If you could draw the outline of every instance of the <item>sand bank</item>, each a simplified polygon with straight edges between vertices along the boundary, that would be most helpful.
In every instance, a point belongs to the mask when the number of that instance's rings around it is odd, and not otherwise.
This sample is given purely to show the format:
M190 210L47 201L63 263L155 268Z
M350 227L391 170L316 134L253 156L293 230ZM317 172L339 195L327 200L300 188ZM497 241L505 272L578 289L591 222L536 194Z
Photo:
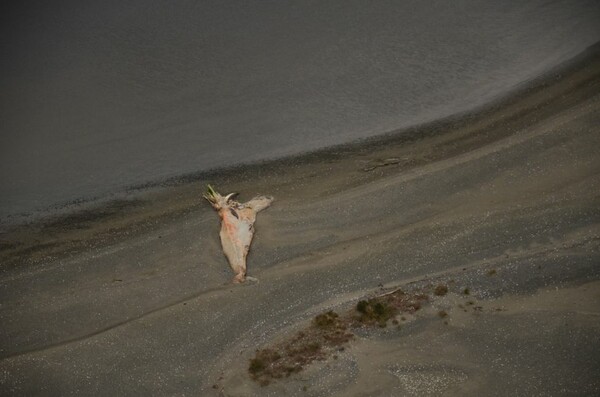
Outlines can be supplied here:
M460 395L593 393L598 390L598 307L592 298L598 289L600 249L600 162L597 149L600 145L600 58L597 49L505 100L480 111L374 140L288 159L194 176L126 197L121 201L8 231L2 237L0 292L0 390L7 395L177 394L182 395L278 395L283 390L301 395L350 395L439 392ZM441 304L449 313L447 325L425 312L396 334L367 335L349 348L344 356L288 379L260 389L244 372L253 351L300 327L323 310L351 307L361 297L387 287L441 279L457 286ZM228 285L231 275L218 243L218 218L200 197L207 181L224 191L240 191L242 200L261 192L277 199L256 223L257 232L248 263L249 273L261 282L241 287ZM483 313L460 312L460 291L469 288ZM562 303L548 308L548 300Z

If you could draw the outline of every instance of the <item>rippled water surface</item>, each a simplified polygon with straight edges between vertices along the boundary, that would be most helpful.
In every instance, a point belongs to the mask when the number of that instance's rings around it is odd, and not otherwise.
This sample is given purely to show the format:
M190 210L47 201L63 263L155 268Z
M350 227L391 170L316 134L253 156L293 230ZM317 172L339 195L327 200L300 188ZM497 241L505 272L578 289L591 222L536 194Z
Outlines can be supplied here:
M467 110L497 97L580 52L600 39L600 1L362 1L138 1L86 1L20 2L18 6L1 6L0 124L0 217L9 222L19 218L17 214L35 211L75 199L106 195L129 186L216 167L287 155L371 136Z

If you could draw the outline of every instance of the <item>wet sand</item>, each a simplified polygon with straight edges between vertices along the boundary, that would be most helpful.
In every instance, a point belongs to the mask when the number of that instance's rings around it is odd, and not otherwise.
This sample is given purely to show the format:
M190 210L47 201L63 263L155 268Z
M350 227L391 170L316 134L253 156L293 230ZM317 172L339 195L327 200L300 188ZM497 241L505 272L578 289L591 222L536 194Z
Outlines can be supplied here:
M599 294L600 228L600 53L597 47L507 98L478 111L376 139L292 158L191 176L131 193L120 200L40 223L14 228L1 235L0 267L0 394L7 395L264 395L591 395L599 393L600 321ZM320 362L289 378L262 388L249 378L246 367L255 350L284 337L324 310L350 308L360 297L396 286L425 285L438 282L448 283L451 292L405 322L401 330L365 331L337 358ZM200 197L206 182L225 192L241 192L240 201L259 193L276 196L273 206L259 215L248 268L260 282L237 287L228 283L232 275L219 247L217 216ZM447 324L434 313L443 308L448 313Z

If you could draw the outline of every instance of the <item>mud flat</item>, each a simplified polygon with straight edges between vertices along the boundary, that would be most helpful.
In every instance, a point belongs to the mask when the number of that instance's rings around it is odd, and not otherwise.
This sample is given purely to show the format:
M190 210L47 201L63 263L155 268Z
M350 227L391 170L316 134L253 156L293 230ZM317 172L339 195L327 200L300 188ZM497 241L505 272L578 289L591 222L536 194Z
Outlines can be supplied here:
M597 395L600 389L600 310L598 303L600 272L600 53L596 47L511 96L476 112L369 141L282 160L192 176L126 196L121 200L40 223L11 228L2 234L0 257L0 395L356 395ZM323 312L352 310L359 300L396 288L423 288L441 283L449 289L443 296L434 296L419 312L379 329L359 329L340 353L317 360L296 373L261 386L251 378L247 367L256 350L285 339ZM271 194L277 199L256 223L257 232L248 263L249 273L261 281L241 287L228 285L231 275L218 241L219 220L200 196L208 181L223 191L239 191L242 200L258 193Z

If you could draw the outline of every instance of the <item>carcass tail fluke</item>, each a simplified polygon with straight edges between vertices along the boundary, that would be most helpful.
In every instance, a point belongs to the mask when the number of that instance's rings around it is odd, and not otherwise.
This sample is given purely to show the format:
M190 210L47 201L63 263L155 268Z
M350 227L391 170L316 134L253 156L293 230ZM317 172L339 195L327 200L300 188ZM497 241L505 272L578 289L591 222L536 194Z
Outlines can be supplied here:
M220 196L220 194L216 192L210 184L207 185L207 190L203 195L203 197L213 205L217 203Z

